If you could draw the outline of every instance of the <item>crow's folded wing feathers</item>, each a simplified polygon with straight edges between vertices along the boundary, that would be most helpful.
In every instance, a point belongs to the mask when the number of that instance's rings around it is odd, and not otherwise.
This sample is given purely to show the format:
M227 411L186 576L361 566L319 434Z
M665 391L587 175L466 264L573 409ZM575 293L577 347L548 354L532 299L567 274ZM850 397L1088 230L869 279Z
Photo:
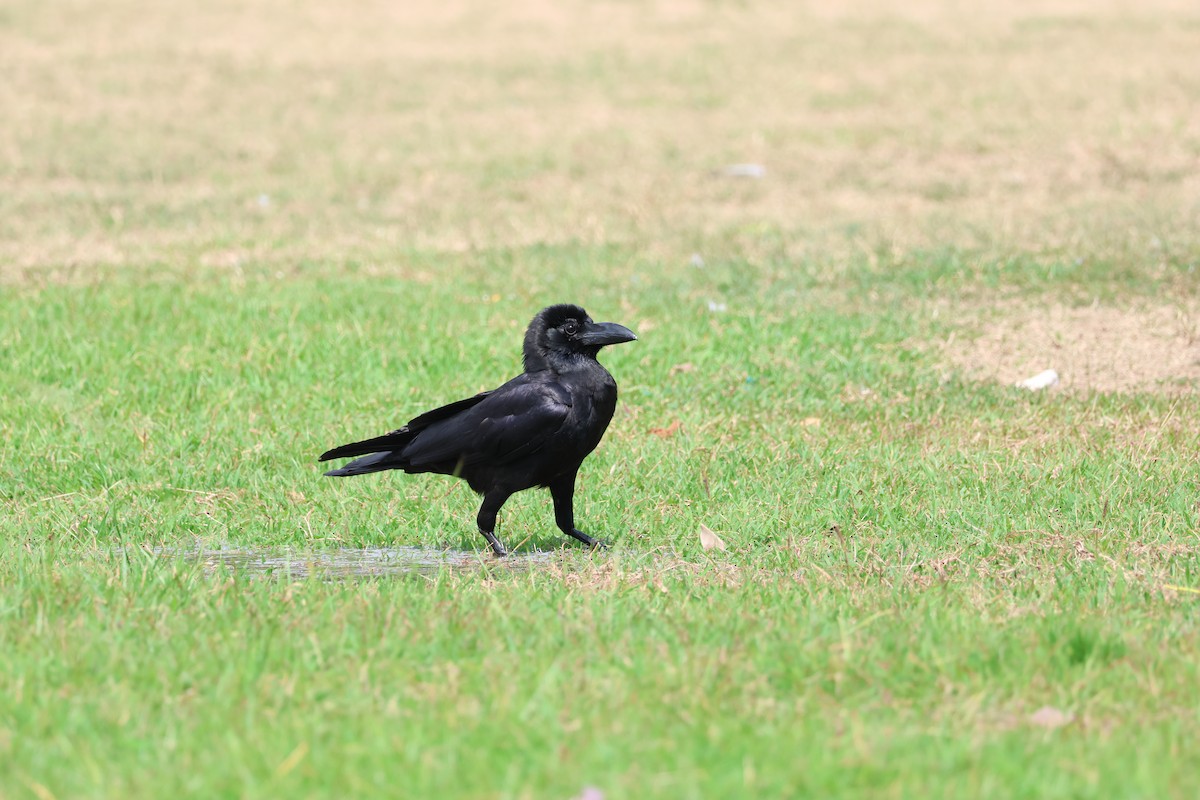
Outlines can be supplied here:
M477 405L493 394L498 390L490 390L475 395L471 397L456 401L424 413L409 421L403 428L410 432L416 433L428 427L432 424L453 416L468 408Z
M503 464L540 450L559 431L571 410L570 393L559 383L542 381L532 382L522 375L457 412L433 421L425 420L429 415L422 415L409 424L410 430L419 420L424 425L403 452L405 461L415 467L429 467L450 462L465 465L480 463Z

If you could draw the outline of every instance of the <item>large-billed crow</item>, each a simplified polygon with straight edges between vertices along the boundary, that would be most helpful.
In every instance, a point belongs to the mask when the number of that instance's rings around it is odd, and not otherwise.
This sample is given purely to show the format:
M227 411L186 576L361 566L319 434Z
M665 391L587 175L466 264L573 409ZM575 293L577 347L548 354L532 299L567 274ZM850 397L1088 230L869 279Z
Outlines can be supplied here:
M534 317L525 334L523 350L524 372L496 389L423 413L399 429L382 436L337 447L322 454L320 462L342 457L365 456L324 474L341 477L397 469L410 473L436 473L462 477L483 499L477 518L478 528L498 556L506 551L494 532L497 513L513 493L537 486L550 488L557 525L564 533L594 548L603 543L575 528L573 498L576 475L584 458L598 445L615 411L618 385L596 358L601 347L636 340L634 332L616 323L594 323L581 306L563 304L546 307Z

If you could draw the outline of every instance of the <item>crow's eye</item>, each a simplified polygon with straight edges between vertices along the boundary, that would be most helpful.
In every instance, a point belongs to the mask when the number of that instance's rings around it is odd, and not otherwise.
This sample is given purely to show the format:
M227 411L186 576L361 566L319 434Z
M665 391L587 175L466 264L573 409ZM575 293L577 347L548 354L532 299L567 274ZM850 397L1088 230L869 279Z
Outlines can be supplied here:
M564 323L561 329L567 336L573 336L577 333L579 328L578 323L574 320L569 320Z

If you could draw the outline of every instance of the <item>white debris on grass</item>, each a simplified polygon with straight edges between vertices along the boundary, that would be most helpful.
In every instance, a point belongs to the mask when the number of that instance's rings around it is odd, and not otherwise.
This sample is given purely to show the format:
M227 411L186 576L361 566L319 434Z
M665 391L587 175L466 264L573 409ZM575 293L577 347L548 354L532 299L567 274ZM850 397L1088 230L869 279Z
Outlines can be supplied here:
M1032 391L1036 391L1048 388L1057 384L1059 380L1058 373L1052 369L1048 369L1015 384L1018 388L1024 388Z

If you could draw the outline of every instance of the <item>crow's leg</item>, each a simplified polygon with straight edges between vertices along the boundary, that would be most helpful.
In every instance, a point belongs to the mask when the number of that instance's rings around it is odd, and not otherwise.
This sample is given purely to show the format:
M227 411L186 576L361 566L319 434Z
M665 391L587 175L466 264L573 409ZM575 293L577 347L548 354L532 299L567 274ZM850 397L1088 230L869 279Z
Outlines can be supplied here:
M606 547L605 543L584 533L576 528L574 522L573 499L575 480L575 473L556 480L549 485L553 501L557 526L567 535L582 542L592 548L601 548Z
M485 495L477 516L477 524L480 532L488 542L497 556L503 556L507 555L505 548L494 533L497 515L500 509L511 495L508 491L493 489Z

